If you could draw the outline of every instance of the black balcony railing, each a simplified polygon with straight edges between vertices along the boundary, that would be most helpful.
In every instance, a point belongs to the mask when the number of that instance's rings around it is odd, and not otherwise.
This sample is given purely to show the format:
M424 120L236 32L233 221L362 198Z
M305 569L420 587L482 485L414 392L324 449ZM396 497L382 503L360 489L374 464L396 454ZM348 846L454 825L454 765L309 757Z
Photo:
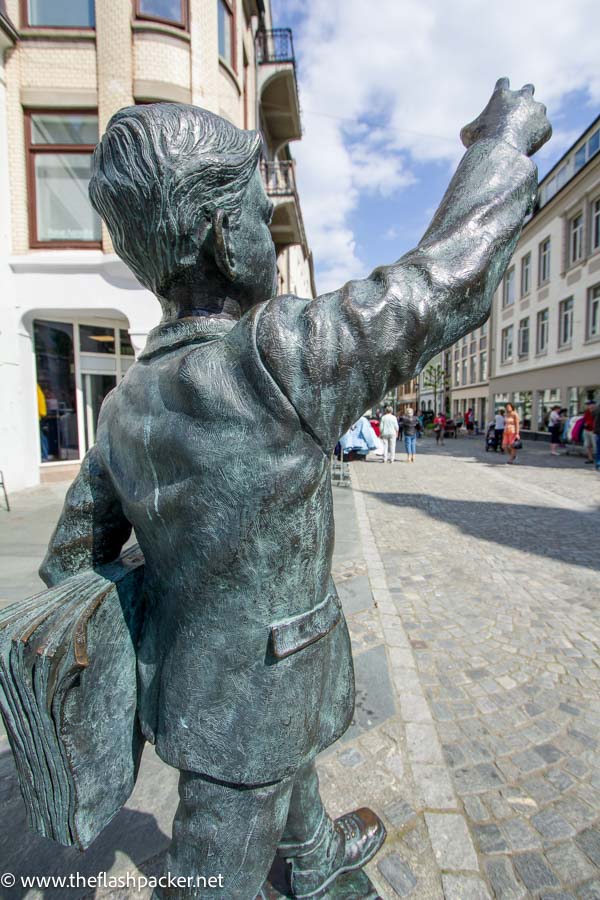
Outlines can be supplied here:
M261 167L263 180L268 195L273 196L286 196L295 194L296 190L294 163L293 161L266 161L262 160Z
M281 63L289 62L295 64L292 31L288 28L278 28L280 29L264 30L258 31L256 35L256 51L258 64Z

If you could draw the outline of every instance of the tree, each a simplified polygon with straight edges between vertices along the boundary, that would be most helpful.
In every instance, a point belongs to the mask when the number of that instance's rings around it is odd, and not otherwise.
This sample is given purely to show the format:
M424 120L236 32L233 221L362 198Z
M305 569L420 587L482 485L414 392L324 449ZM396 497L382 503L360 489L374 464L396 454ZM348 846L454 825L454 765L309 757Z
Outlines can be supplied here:
M424 372L423 381L424 387L433 391L434 397L434 410L436 415L440 408L438 404L438 395L442 401L444 393L449 388L449 379L442 365L438 363L429 365Z

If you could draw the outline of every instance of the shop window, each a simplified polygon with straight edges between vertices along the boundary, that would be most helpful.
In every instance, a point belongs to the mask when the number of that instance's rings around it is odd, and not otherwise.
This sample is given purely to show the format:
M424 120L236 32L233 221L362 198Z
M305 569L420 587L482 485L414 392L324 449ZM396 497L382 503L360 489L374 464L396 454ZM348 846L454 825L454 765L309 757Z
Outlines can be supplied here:
M94 0L25 0L24 4L25 20L26 25L34 27L63 28L94 28L95 24L94 5Z
M135 6L136 18L162 22L182 28L188 28L188 4L187 0L135 0Z
M92 353L115 354L115 332L113 328L109 328L86 325L79 325L80 349L81 352Z
M218 49L219 55L231 68L235 69L235 42L234 15L232 5L226 0L217 0L218 4Z
M522 391L513 393L513 404L519 416L522 428L530 431L532 422L532 392L528 391Z
M560 393L560 389L553 388L537 392L537 400L538 430L543 431L547 431L550 412L553 406L560 404L561 397Z
M79 458L79 446L76 407L75 361L74 357L73 328L72 324L35 320L34 325L34 344L37 378L37 398L41 461L48 462L75 460Z
M101 247L101 223L88 198L88 186L91 173L92 153L98 140L98 123L96 115L84 113L31 112L27 117L30 240L33 247Z

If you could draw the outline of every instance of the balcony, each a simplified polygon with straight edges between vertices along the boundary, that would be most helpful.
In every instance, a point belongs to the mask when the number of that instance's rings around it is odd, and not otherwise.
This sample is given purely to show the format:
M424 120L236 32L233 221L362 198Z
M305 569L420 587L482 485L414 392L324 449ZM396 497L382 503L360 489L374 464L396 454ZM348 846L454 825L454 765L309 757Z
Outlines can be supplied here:
M274 212L270 228L273 240L277 248L292 244L301 244L306 250L306 240L302 216L296 187L295 170L295 162L291 160L262 161L261 166L261 172L266 191L274 205Z
M291 29L259 30L256 35L257 87L263 121L269 146L275 150L289 141L301 139L301 120L295 68L295 59Z

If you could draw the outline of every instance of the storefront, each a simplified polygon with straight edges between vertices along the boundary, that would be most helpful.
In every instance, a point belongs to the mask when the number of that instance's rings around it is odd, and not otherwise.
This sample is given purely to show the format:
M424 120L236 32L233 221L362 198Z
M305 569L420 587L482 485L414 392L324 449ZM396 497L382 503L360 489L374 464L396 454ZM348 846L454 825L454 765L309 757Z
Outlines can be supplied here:
M94 443L100 408L105 397L118 384L134 361L134 350L129 337L127 319L50 319L34 318L33 323L33 336L36 376L36 403L39 438L40 463L44 466L58 465L79 461Z

